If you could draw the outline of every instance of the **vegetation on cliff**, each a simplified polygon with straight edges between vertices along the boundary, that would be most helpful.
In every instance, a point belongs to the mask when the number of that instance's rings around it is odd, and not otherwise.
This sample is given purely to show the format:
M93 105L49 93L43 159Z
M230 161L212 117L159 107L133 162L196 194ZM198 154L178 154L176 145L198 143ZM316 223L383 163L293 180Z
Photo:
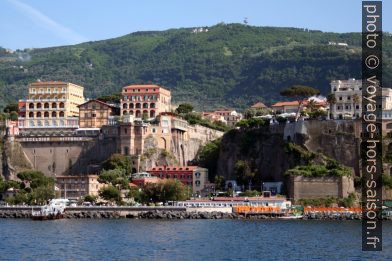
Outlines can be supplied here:
M356 197L354 193L350 193L348 197L344 198L329 197L312 199L301 199L299 200L299 204L305 206L317 206L330 207L334 204L337 204L338 206L345 207L353 207L355 203L356 199Z
M155 83L166 87L173 91L174 101L194 101L198 107L205 109L223 106L245 108L256 101L271 102L280 99L279 91L293 84L302 84L319 87L323 94L329 93L329 81L333 79L360 78L361 40L361 33L324 33L320 31L294 28L260 27L238 24L220 24L209 27L207 32L192 34L192 28L173 29L161 31L138 32L108 40L84 43L78 45L18 51L13 54L0 51L0 106L16 99L24 95L28 83L37 79L70 81L84 86L87 97L93 98L119 91L122 86L134 83ZM385 34L383 40L384 68L384 82L388 87L391 82L392 70L389 62L392 50L390 36ZM328 41L347 43L349 47L329 46Z
M54 183L54 178L46 177L41 171L28 170L18 173L17 176L21 181L10 181L12 180L3 181L0 177L0 192L2 193L12 188L14 195L6 198L5 201L9 203L14 205L19 204L45 204L50 199L55 198Z

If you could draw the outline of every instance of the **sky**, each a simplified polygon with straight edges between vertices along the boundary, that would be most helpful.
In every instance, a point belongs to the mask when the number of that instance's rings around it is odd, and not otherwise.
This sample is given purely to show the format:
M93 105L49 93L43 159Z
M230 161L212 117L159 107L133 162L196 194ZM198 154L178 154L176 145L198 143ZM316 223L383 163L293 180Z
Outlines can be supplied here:
M361 32L361 0L330 0L326 1L306 0L166 0L24 0L0 0L0 47L16 49L48 47L75 44L88 41L102 40L117 37L137 31L160 30L184 27L209 26L222 22L229 23L242 23L246 16L249 25L262 26L277 26L306 28L331 32ZM383 27L384 31L392 32L392 1L383 0Z

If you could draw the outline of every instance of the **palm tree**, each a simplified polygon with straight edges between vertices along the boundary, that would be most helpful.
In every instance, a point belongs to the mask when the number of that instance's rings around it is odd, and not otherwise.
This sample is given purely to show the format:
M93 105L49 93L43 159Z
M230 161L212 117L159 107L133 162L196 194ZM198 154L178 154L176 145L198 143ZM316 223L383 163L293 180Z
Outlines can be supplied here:
M333 105L336 104L337 101L335 95L332 93L327 96L327 101L329 105L330 103L330 111L331 111ZM332 115L330 112L330 117L332 118L331 115Z

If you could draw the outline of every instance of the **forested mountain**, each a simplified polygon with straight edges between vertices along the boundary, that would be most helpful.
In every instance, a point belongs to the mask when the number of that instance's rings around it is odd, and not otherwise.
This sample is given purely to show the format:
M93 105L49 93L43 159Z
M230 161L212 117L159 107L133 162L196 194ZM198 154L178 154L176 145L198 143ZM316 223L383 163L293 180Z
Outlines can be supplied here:
M257 100L269 103L283 99L278 93L281 89L293 84L303 84L318 88L326 95L329 90L329 80L336 79L359 78L361 74L361 33L330 33L294 28L258 27L239 24L225 24L221 23L195 32L194 28L184 28L159 31L138 32L112 39L67 46L49 48L18 50L12 53L4 49L0 49L0 106L24 96L27 84L38 79L70 81L85 87L85 96L91 98L120 91L124 85L139 83L156 83L171 90L175 102L190 101L202 110L224 106L236 108L244 108ZM392 47L391 34L384 34L384 86L392 86L392 69L391 65ZM347 43L348 47L329 45L329 42Z

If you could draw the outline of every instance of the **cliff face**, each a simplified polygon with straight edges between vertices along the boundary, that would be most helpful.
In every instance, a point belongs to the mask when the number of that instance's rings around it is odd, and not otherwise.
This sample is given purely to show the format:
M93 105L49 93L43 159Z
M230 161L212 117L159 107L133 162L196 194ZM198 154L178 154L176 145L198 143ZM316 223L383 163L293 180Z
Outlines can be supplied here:
M3 140L1 147L1 156L0 154L1 164L0 175L4 178L8 180L12 179L13 180L17 179L17 173L27 169L31 169L32 165L26 156L20 143L11 138Z
M235 163L239 160L249 160L253 168L257 170L256 175L258 181L284 181L284 171L301 163L301 157L306 157L306 153L322 154L334 159L349 167L352 167L357 175L359 175L359 165L360 161L359 146L360 142L358 128L352 121L306 121L287 124L284 127L275 125L263 129L243 130L233 130L225 134L223 137L218 160L217 175L221 175L228 179L235 179L234 169ZM290 150L287 144L289 141L295 143L302 151Z

